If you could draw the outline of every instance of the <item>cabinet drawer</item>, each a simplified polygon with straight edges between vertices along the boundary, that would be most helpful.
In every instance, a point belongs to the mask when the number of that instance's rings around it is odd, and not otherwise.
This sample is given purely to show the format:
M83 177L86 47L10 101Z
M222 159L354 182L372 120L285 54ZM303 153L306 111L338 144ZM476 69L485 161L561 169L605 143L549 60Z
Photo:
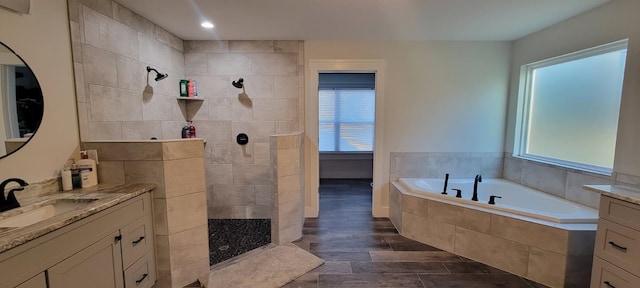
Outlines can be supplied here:
M155 283L156 279L155 260L153 251L149 251L136 262L132 266L125 270L124 274L125 278L125 288L148 288L152 287Z
M631 203L612 198L604 195L601 199L599 213L600 218L604 218L605 219L628 227L633 229L640 230L640 221L637 220L640 219L640 205L638 205Z
M154 240L152 226L152 218L151 214L147 214L134 222L126 226L121 229L122 238L122 242L123 267L127 268L131 265L146 253L151 250L154 244Z
M594 257L593 267L592 269L591 288L635 288L640 287L640 278L629 273L598 257Z
M599 218L594 253L598 256L623 269L636 275L640 275L640 232L612 222Z

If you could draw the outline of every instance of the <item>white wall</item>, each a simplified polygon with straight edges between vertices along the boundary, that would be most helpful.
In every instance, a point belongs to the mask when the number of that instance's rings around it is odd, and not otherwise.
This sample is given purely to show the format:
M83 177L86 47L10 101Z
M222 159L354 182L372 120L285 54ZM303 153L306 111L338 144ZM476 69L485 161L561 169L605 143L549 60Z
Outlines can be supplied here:
M305 41L305 64L310 59L386 59L386 73L384 97L384 143L383 148L384 162L389 164L390 152L503 152L503 147L511 44L507 42L343 42ZM380 203L381 207L388 207L388 182L389 168L387 164L384 173L384 187Z
M629 43L618 131L614 171L635 176L640 176L640 154L637 149L640 145L640 116L638 112L640 105L640 42L640 18L637 14L640 9L640 1L634 0L619 0L614 1L523 38L514 42L511 76L505 149L508 153L513 151L516 124L519 72L522 65L548 58L588 48L626 38L629 38Z
M68 158L74 157L79 145L78 130L71 52L71 45L66 0L31 0L31 14L20 14L0 8L0 40L19 54L28 64L38 79L43 92L45 111L43 121L33 139L24 147L15 153L0 160L0 180L12 177L19 177L31 182L42 180L58 176L58 171Z

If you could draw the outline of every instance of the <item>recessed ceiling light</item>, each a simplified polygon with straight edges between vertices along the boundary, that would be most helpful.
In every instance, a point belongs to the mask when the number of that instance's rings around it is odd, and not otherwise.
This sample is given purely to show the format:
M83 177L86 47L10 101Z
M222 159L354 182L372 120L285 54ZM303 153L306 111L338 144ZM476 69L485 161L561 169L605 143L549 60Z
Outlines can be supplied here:
M208 29L212 29L214 26L211 22L207 21L203 21L201 24L201 26Z

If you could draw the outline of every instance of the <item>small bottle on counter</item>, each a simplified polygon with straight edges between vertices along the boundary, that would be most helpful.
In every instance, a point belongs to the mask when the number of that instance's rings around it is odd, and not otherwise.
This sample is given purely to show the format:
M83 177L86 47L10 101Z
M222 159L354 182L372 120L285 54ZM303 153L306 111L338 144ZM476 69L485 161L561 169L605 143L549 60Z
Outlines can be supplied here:
M72 187L73 189L78 188L82 188L80 175L80 171L77 168L77 166L74 162L71 166L72 183Z
M81 151L81 159L76 162L77 167L80 172L81 184L82 188L92 187L98 184L97 171L96 161L92 159L89 159L87 151Z
M189 122L186 122L185 126L183 126L181 133L181 137L184 138L190 138L190 126Z
M193 121L189 121L189 137L187 138L196 138L196 129L192 122Z
M70 169L67 164L65 164L61 172L62 184L63 191L68 191L73 189L72 174L71 170Z

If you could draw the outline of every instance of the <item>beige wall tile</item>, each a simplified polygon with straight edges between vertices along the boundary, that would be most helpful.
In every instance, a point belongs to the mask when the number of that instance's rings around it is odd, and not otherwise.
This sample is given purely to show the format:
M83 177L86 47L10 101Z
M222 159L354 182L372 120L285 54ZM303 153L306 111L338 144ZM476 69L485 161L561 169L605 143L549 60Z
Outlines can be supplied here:
M565 194L565 186L567 174L566 170L552 167L546 165L542 165L527 161L522 163L522 176L521 183L526 186L530 187L564 198Z
M251 65L252 75L293 76L297 74L297 54L265 54L262 53L258 54L252 54ZM235 74L242 75L239 72ZM242 73L246 75L250 73Z
M300 135L278 135L272 137L276 137L277 149L281 149L298 148L300 147Z
M186 40L188 41L184 41L185 49L185 53L191 53L195 52L200 53L225 53L229 52L229 48L228 41L218 41L214 40L204 41L199 40L195 41L191 40Z
M455 236L455 248L454 253L489 265L509 272L517 275L524 276L527 272L529 249L527 245L486 234L477 232L463 228L457 226Z
M202 76L190 75L187 72L185 78L189 78L197 82L198 97L208 99L205 101L211 101L210 97L211 98L216 98L216 100L223 98L230 98L230 89L233 88L229 79L229 76ZM204 61L205 66L207 61Z
M230 143L207 143L207 146L211 147L211 152L210 157L208 160L209 163L224 164L232 164L232 148L234 144Z
M79 0L77 2L98 12L106 16L112 17L112 1L110 0Z
M122 129L122 138L125 140L150 140L152 136L162 140L162 125L160 121L137 121L135 122L123 122Z
M74 79L76 79L75 83L76 95L77 102L87 102L84 74L84 64L74 63Z
M229 46L229 52L232 53L260 52L265 53L270 53L274 52L274 45L273 41L267 40L261 40L257 41L253 40L236 40L228 42Z
M263 98L274 98L275 92L275 81L274 77L252 76L243 77L245 86L244 91L250 99Z
M299 96L299 89L297 80L298 76L279 76L275 78L275 98L290 98L297 99Z
M249 122L239 121L234 121L232 130L233 140L240 133L244 133L248 135L250 143L262 142L262 143L270 141L270 136L275 134L275 122L271 121L253 121Z
M503 175L504 179L518 183L521 183L522 179L521 177L522 171L522 163L523 161L519 159L509 157L505 157L504 160L504 164Z
M208 225L204 225L170 235L169 234L168 239L170 250L170 257L171 267L177 268L178 267L182 267L188 264L196 262L204 258L208 258L209 252L208 229Z
M299 201L289 201L291 202L281 203L278 206L278 230L282 231L283 230L290 227L298 227L301 231L302 227L303 212Z
M172 287L183 287L194 282L199 279L203 279L208 276L209 272L209 261L208 256L206 259L202 259L184 266L176 268L171 271L171 282Z
M175 233L193 228L198 226L207 224L207 213L206 196L204 192L200 193L195 193L167 199L167 206L168 228L169 235Z
M566 255L568 250L568 239L569 235L567 231L560 229L503 216L491 214L491 234L502 238L515 241L557 253Z
M273 46L274 44L274 52L279 53L298 53L300 49L299 48L299 43L303 43L303 41L293 40L275 40Z
M256 205L255 189L254 185L236 185L217 184L213 185L210 185L208 191L208 200L209 206L251 206Z
M207 69L208 75L251 75L251 69L252 65L251 58L250 54L226 54L217 53L213 54L207 54Z
M113 87L117 87L117 73L116 54L111 53L98 48L95 48L88 45L83 45L82 60L85 84L93 84Z
M402 212L410 213L416 215L424 217L428 217L429 202L431 201L422 198L408 195L400 195L402 203Z
M427 209L428 213L428 218L431 220L447 223L484 233L489 233L491 225L491 214L484 212L444 203L436 201L428 201L429 208Z
M181 121L184 123L185 116L182 112L175 98L171 98L161 94L153 94L149 99L145 99L142 106L142 116L143 120L148 121ZM180 137L176 136L167 139L175 139ZM198 130L198 135L200 134ZM180 132L181 130L176 131Z
M89 141L102 140L118 140L122 139L122 122L88 122L88 129Z
M207 183L210 185L223 184L233 184L232 164L206 164L205 166Z
M234 219L235 217L235 207L233 206L208 206L208 219Z
M125 176L124 161L108 161L100 160L97 168L98 172L98 177L99 183L118 184L125 184Z
M117 56L116 63L118 88L128 89L132 90L141 91L145 88L144 84L146 79L146 71L140 68L140 64L137 60L130 58L121 56Z
M267 219L272 218L272 206L234 206L235 214L234 218L241 219Z
M593 255L594 251L595 239L596 231L568 231L569 235L567 255L585 255L589 256Z
M169 236L165 235L158 235L154 237L155 241L156 255L156 265L158 270L171 270L171 254L169 240Z
M210 120L234 120L234 106L235 99L221 99L214 98L205 100L209 106Z
M232 164L254 164L254 143L249 142L247 145L232 145Z
M139 53L139 62L148 63L157 68L167 70L167 69L179 72L183 71L178 62L184 63L183 57L181 52L142 33L138 33ZM157 82L158 84L163 82ZM176 89L172 89L174 92Z
M162 145L160 142L156 143L149 143L151 142L141 143L95 142L84 142L83 146L85 150L94 149L98 151L99 160L162 160Z
M178 141L166 142L162 143L163 153L163 159L168 160L181 159L197 157L204 157L204 145L203 141L186 140L184 141Z
M563 255L538 249L532 246L529 255L528 268L526 276L527 278L548 286L555 287L564 287L564 278L566 270L566 257Z
M567 175L565 198L572 201L597 209L599 208L600 197L600 193L589 191L581 187L584 185L592 185L597 184L608 185L613 184L612 180L573 172L569 171Z
M207 68L207 54L203 53L185 53L184 57L185 65L185 73L190 76L203 75L208 75ZM190 40L186 43L191 42ZM201 90L203 89L198 89Z
M93 9L83 8L84 24L84 30L86 44L114 53L136 59L138 58L138 46L137 31L121 23L99 13ZM109 5L109 13L111 13L111 5Z
M272 121L279 120L297 120L298 116L298 106L297 99L253 99L253 116L255 120L267 121L272 120Z
M300 132L299 124L298 120L294 120L292 121L276 121L276 133L279 134L287 134L291 133Z
M165 181L166 183L165 169L162 161L125 161L124 167L126 183L153 183L157 185L153 196L156 198L166 198L166 194Z
M282 177L292 175L298 175L300 172L300 150L297 148L293 148L289 149L283 149L277 150L277 177Z
M113 18L118 21L140 32L145 34L150 37L153 36L154 30L154 24L146 19L133 12L127 8L113 1Z
M277 244L283 244L292 242L301 238L302 236L302 227L292 226L287 228L286 228L279 231L278 234Z
M430 221L426 218L408 213L402 213L402 230L403 236L444 250L450 251L454 251L455 226L437 221Z
M80 139L91 139L89 132L89 116L90 104L88 103L77 103L78 113L78 118L80 133Z
M403 206L402 195L400 191L394 186L396 185L391 184L389 190L390 195L389 210L389 217L394 226L401 235L402 233L402 218Z
M416 177L445 177L442 175L438 175L439 169L438 163L438 159L434 157L431 158L427 157L396 157L395 163L396 167L396 176L400 178L409 177L413 178Z
M274 173L272 168L268 165L234 165L233 170L234 184L239 185L265 185L273 183L274 179Z
M156 25L155 26L155 39L160 42L165 44L179 51L183 51L184 49L184 45L183 40L177 37L166 30Z
M195 157L197 158L192 158L164 161L164 170L166 197L168 198L180 196L186 194L202 192L204 195L205 187L204 157Z
M254 163L257 164L262 164L266 165L271 163L271 153L270 144L268 143L254 143Z
M194 121L194 125L197 129L197 133L198 137L206 140L208 146L212 143L228 143L232 141L231 121Z
M182 128L185 124L184 120L180 121L161 121L162 131L162 139L176 139L181 138L181 134Z
M154 231L155 235L165 235L165 236L169 234L168 230L167 207L166 199L162 198L153 199L153 211Z
M89 85L89 93L91 108L91 121L137 121L142 120L142 100L138 93L133 91L114 88L96 85Z
M256 201L256 205L261 206L270 206L273 204L273 200L275 196L274 194L274 190L273 185L255 185Z
M288 175L289 176L278 177L277 182L278 203L280 204L295 201L299 202L302 198L302 192L300 188L300 181L301 175L298 174Z
M254 101L250 98L246 94L242 92L238 93L234 91L231 92L231 97L236 99L232 103L233 106L234 120L239 121L254 121L253 113Z

